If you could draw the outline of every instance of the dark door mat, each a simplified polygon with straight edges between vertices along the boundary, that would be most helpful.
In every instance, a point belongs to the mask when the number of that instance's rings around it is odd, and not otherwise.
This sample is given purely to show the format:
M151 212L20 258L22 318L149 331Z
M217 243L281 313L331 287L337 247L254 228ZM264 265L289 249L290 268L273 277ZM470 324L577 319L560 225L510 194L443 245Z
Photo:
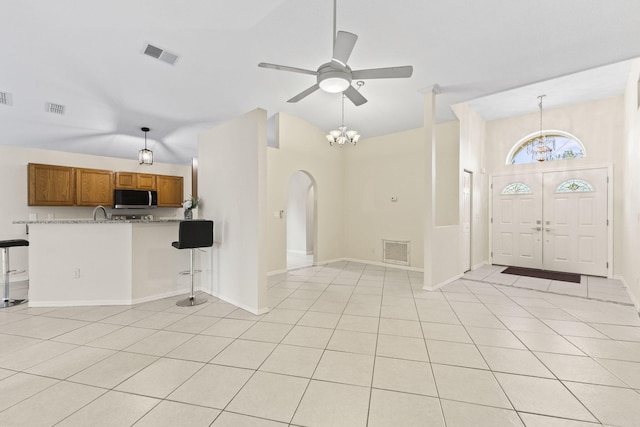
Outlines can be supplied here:
M549 271L534 269L519 267L509 267L500 273L531 277L560 281L576 283L580 283L581 277L579 274L560 272Z

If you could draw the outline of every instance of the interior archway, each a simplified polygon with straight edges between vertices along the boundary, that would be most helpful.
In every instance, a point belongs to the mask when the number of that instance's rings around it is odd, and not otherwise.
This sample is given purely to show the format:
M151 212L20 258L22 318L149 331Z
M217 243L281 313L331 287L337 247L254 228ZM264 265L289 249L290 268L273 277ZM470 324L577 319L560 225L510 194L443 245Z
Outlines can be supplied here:
M313 177L305 171L296 171L289 180L287 196L286 234L287 270L313 265L314 259L316 240L315 226L316 222L316 186Z

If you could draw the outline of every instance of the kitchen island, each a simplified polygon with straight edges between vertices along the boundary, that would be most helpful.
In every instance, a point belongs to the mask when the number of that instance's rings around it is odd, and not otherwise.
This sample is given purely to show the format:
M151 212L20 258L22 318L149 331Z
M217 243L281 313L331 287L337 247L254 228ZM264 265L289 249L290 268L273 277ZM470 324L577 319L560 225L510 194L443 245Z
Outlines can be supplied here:
M186 293L189 289L189 278L178 273L189 268L189 253L172 247L171 242L178 240L179 219L158 220L100 220L70 219L65 220L13 221L17 224L27 224L29 232L29 305L33 307L107 305L129 305Z

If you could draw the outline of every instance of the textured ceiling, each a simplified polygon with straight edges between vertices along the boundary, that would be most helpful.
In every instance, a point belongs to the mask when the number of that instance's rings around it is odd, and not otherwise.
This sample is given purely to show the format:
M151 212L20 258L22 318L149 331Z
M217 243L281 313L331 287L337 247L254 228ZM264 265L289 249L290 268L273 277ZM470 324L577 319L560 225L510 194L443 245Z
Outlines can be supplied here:
M332 0L109 0L1 0L3 24L0 28L0 91L12 94L12 106L0 106L1 144L26 146L135 159L144 142L140 126L151 127L148 138L157 162L188 163L196 153L198 132L256 108L265 108L270 117L280 111L300 117L327 131L340 125L340 95L317 92L293 105L285 101L316 82L313 76L257 68L262 61L315 70L332 56ZM360 132L364 138L423 126L423 92L437 84L443 89L437 100L437 119L441 122L455 119L449 105L469 101L486 119L537 111L537 94L546 93L545 107L564 105L621 93L630 64L626 63L592 70L640 56L640 3L636 0L576 0L523 2L499 0L339 0L336 27L360 36L348 64L354 69L414 65L414 75L408 79L368 80L360 92L370 101L359 107L345 103L345 125ZM181 56L173 66L141 54L148 42ZM66 105L63 117L44 112L47 101Z

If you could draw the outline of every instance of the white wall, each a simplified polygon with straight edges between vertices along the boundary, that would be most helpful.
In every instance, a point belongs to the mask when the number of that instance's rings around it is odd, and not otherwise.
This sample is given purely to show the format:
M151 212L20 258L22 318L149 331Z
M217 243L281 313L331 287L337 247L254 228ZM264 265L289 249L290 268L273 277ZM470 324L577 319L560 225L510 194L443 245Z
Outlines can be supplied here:
M624 100L624 116L625 120L623 144L621 152L622 159L621 174L622 186L619 197L617 197L621 220L625 230L619 236L620 243L615 247L619 247L623 254L616 264L616 272L629 288L637 308L640 309L640 264L637 257L640 252L640 199L637 195L640 184L640 169L637 164L640 159L640 103L638 90L640 77L640 60L636 60L633 64L628 80Z
M353 259L378 262L382 262L382 239L411 241L410 267L423 268L424 230L423 226L424 216L423 200L424 186L423 176L424 166L424 132L421 128L408 131L361 140L356 147L347 147L343 149L345 157L344 186L344 227L345 241L344 256ZM397 202L391 201L392 197L397 197Z
M266 280L266 256L267 252L266 237L266 152L267 148L266 111L257 109L205 132L199 136L198 149L198 186L201 199L200 216L215 220L214 234L216 245L212 251L212 292L215 296L256 314L268 311Z
M625 170L629 168L625 163L623 153L625 145L624 126L624 97L617 96L560 108L543 110L543 128L561 130L573 134L584 144L587 156L583 158L517 165L505 165L506 157L513 145L523 137L539 129L539 113L518 116L487 122L486 129L486 145L487 149L486 164L487 171L489 175L516 173L557 169L572 169L584 167L613 165L613 224L614 228L613 267L613 275L621 274L618 264L622 265L624 250L622 244L628 231L628 219L623 217ZM488 192L486 200L490 200Z
M132 160L125 159L29 148L0 145L0 205L0 240L27 238L25 225L11 224L16 220L28 220L30 214L37 214L39 219L46 219L49 214L53 214L55 218L91 218L93 207L46 207L28 206L28 178L27 163L37 163L99 169L139 172L168 175L183 176L185 196L190 194L191 188L190 166L155 163L151 166L142 166L137 163L137 150L132 150ZM10 251L11 269L28 270L28 251L23 248L15 248ZM183 210L172 208L157 208L146 212L161 217L181 217ZM16 276L16 280L25 279L26 275ZM141 213L140 209L135 212ZM125 211L115 211L120 213Z
M269 272L282 271L286 269L286 219L275 217L274 213L286 209L288 185L291 177L296 171L305 171L314 181L316 214L315 223L315 238L314 259L319 264L344 257L343 244L342 198L344 184L343 173L343 152L355 147L330 147L323 131L305 121L295 117L280 113L276 118L277 148L268 147L267 152L267 202L268 240L267 264Z

